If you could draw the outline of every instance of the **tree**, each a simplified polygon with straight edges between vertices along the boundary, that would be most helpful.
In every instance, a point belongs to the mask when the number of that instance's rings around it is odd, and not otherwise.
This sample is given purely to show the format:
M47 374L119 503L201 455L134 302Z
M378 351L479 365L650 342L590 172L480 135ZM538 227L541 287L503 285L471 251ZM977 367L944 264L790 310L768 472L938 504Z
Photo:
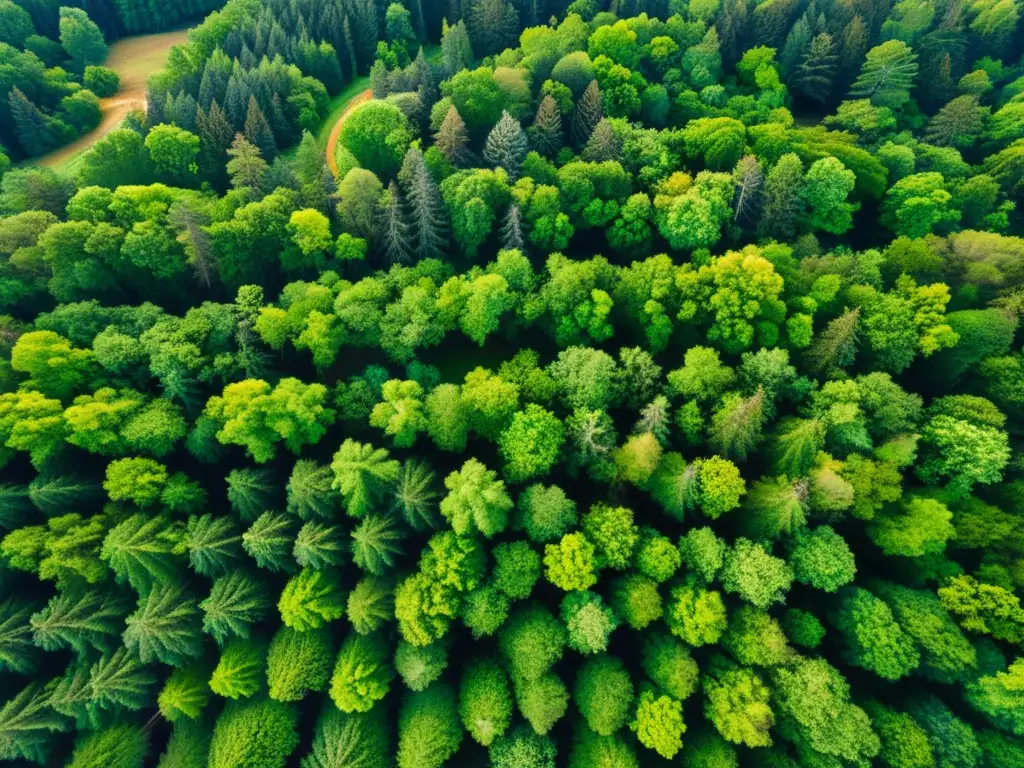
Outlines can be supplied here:
M457 698L454 691L446 684L438 683L423 691L410 694L405 698L399 711L398 726L399 733L397 763L400 768L440 768L458 749L464 735L458 712Z
M113 768L142 768L149 747L148 736L142 728L126 724L116 724L92 733L78 740L68 765L77 768L98 768L103 765Z
M342 712L367 712L387 694L395 671L389 662L388 650L382 638L351 633L342 643L331 680L330 697Z
M144 142L150 158L157 172L164 175L174 183L188 186L196 174L196 164L200 150L200 138L194 134L173 125L158 125L151 129Z
M284 624L300 632L318 629L329 622L341 617L345 613L344 597L339 588L337 575L329 571L304 569L289 580L282 592L277 605Z
M434 137L435 146L444 156L450 164L455 165L465 164L469 158L469 137L467 127L455 105L449 107L441 126Z
M920 657L915 645L895 621L887 605L868 591L854 587L842 591L837 607L830 620L843 637L846 647L846 656L850 662L889 680L896 680L908 674L918 666Z
M459 711L462 722L473 739L484 746L489 746L507 730L511 720L513 704L509 682L506 673L495 660L484 658L467 665L461 679L459 693Z
M810 229L818 229L835 234L842 234L852 226L852 214L859 208L859 204L846 202L847 196L853 191L855 184L855 175L850 171L836 158L830 157L815 161L808 170L799 194L807 206L806 223Z
M440 256L443 252L446 241L447 229L443 205L439 190L424 161L423 155L418 147L413 146L407 151L400 176L405 187L416 251L421 258L431 258Z
M204 612L203 629L221 645L232 636L244 638L249 637L251 625L261 620L267 615L272 603L267 594L265 585L242 572L236 572L217 578L214 582L209 596L198 605Z
M561 112L556 101L551 95L547 94L541 100L536 112L533 124L527 131L531 147L542 155L548 157L552 157L556 155L563 145L564 138Z
M208 704L211 692L208 684L209 670L203 662L197 662L185 667L175 669L167 679L158 697L158 704L161 715L171 722L178 722L183 719L196 720L200 718L203 710Z
M71 60L73 69L82 73L89 64L101 64L106 58L108 50L101 31L84 10L78 8L64 7L59 12L60 43Z
M497 474L472 457L465 462L460 470L451 473L444 479L448 493L440 503L441 514L448 520L457 534L469 534L478 531L489 538L507 528L508 514L514 505L505 490L504 482L497 480Z
M765 186L764 203L758 229L759 234L771 234L781 238L792 237L795 232L796 225L802 214L803 199L800 194L804 181L803 163L796 154L784 154L766 176Z
M310 754L302 759L302 768L343 768L354 763L369 768L386 768L392 752L392 736L387 720L387 713L383 707L377 707L366 713L344 713L333 706L327 706L318 719Z
M406 219L405 205L397 184L393 180L381 197L378 208L378 242L384 258L388 263L407 263L410 259L413 245L410 238L409 225Z
M571 134L573 143L578 147L584 146L603 115L603 96L596 80L591 80L576 103L573 114L571 126Z
M91 647L102 652L110 650L122 632L124 620L130 609L128 602L121 595L94 591L85 591L78 595L66 592L62 592L52 597L43 609L31 616L32 642L44 650L55 650L68 647L81 654Z
M209 680L209 685L212 692L220 696L234 700L253 697L264 685L267 650L266 642L254 640L234 639L228 642L224 648Z
M209 763L210 768L224 768L231 766L254 768L261 766L268 768L283 768L288 757L298 745L299 739L296 728L299 715L294 705L269 700L254 700L242 702L230 702L216 721L210 746Z
M770 703L770 691L758 674L747 668L726 666L719 672L713 672L703 678L702 683L706 692L705 715L724 739L729 742L753 748L771 746L770 729L775 719Z
M318 464L312 460L300 459L295 463L287 485L288 511L305 520L312 520L318 518L331 519L340 500L332 488L333 477L329 467Z
M835 52L832 36L823 32L812 39L803 60L791 74L790 82L795 90L818 102L824 102L830 95L836 73L838 56Z
M565 436L563 424L554 414L531 402L523 411L518 411L499 438L499 449L505 461L504 473L510 482L521 482L546 474L558 459Z
M860 72L851 88L850 94L857 98L869 98L873 105L897 109L910 99L910 92L918 72L917 55L907 44L900 40L889 40L869 50Z
M1020 707L1016 700L1015 692L1019 686L1018 682L1024 671L1024 663L1018 658L1004 671L981 677L969 685L967 692L967 700L970 705L990 720L996 727L1019 736L1024 732L1024 721L1021 717Z
M348 514L357 518L365 516L382 498L388 487L397 480L399 471L399 461L390 458L386 449L375 449L372 445L359 443L347 438L335 454L331 467L335 477L333 487L340 491Z
M53 734L65 730L67 726L66 720L50 707L50 693L37 683L31 683L7 701L0 710L0 756L6 760L23 759L45 764L53 746Z
M635 719L629 724L630 730L636 733L638 741L644 746L655 751L664 758L671 759L682 747L682 735L687 730L683 721L681 703L648 688L641 691L637 699Z
M180 585L154 586L145 597L140 598L137 610L126 619L126 628L123 635L125 647L145 663L155 660L174 666L181 666L189 659L198 658L202 652L199 611L195 600L190 598Z
M249 195L256 197L260 196L264 179L269 167L260 150L257 146L249 142L242 134L237 133L226 152L229 159L226 165L226 170L230 178L232 186L237 189L247 190Z
M722 585L727 592L738 594L741 598L760 608L766 608L774 602L783 602L793 579L792 569L785 561L770 554L763 545L744 538L738 538L725 556L722 574Z
M500 118L488 135L485 146L483 155L486 160L494 166L504 168L510 180L515 181L519 174L521 167L529 148L527 138L518 121L510 116L507 111L503 111Z
M621 661L614 656L600 655L584 662L576 675L573 693L573 698L588 726L594 732L603 736L609 736L615 733L627 723L631 713L634 697L633 685Z

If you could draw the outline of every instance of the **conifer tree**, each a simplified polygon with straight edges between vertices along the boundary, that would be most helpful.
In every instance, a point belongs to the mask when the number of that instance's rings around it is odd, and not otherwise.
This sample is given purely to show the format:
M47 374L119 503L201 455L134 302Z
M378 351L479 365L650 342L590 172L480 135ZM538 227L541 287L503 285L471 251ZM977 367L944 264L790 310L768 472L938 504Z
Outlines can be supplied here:
M520 207L514 204L509 206L500 231L500 237L501 245L504 250L511 250L522 251L525 245L522 224L522 215Z
M379 503L398 478L400 465L397 460L389 458L389 452L385 449L375 449L372 445L359 443L347 438L335 454L331 467L335 477L334 486L341 492L347 513L354 518L363 517Z
M211 514L189 517L185 540L191 568L200 575L214 577L229 572L242 559L241 536L233 519L227 516L217 517Z
M201 661L174 670L167 679L157 699L160 714L169 722L179 721L182 717L194 720L198 718L209 701L210 695L209 681L210 671L207 665Z
M439 129L434 136L434 145L452 165L457 166L467 163L470 156L468 147L469 141L468 131L464 121L455 107L451 105Z
M12 530L18 527L32 510L32 505L29 493L29 488L25 486L5 484L0 486L0 528Z
M63 591L51 598L46 607L30 617L34 643L45 650L56 650L69 647L81 656L89 647L105 652L115 645L124 628L124 621L130 610L129 602L117 592L97 589L78 593Z
M293 555L299 567L317 570L342 564L345 558L344 530L339 526L334 526L318 521L309 521L303 525L296 537L293 549Z
M721 405L714 415L712 423L710 441L715 450L725 457L743 460L761 439L762 429L765 419L765 396L763 388L759 387L751 397L743 397L735 394L726 396Z
M843 369L853 364L856 355L860 312L860 308L848 309L840 316L830 321L814 340L805 354L810 369L815 372L825 372Z
M494 166L504 168L511 180L516 181L529 148L526 136L517 120L513 118L507 111L503 111L500 119L488 135L483 155L486 160Z
M772 236L782 239L792 237L802 211L802 202L799 194L803 186L803 164L795 154L787 154L782 156L765 177L764 202L757 232L762 236Z
M369 514L351 531L353 562L363 571L375 575L382 575L395 564L395 560L402 551L401 543L403 534L396 524L394 518L388 515Z
M274 135L268 122L255 97L250 94L244 125L244 136L249 142L258 148L266 162L271 162L277 156L278 150Z
M226 645L210 678L209 687L215 694L227 698L236 699L250 697L262 689L265 681L266 660L268 648L265 642L253 639L234 639Z
M47 763L55 741L54 734L66 729L68 722L50 707L50 693L37 683L31 683L6 701L0 710L0 759L7 760L22 759L42 764Z
M366 577L359 581L349 595L346 607L346 616L355 630L361 634L367 634L377 630L385 622L394 617L393 585L390 580L371 577Z
M281 571L288 572L294 569L290 555L296 532L296 523L288 514L267 511L263 513L242 536L242 548L255 560L258 567L277 572Z
M304 520L310 520L316 518L332 519L340 508L340 496L332 489L333 476L329 467L321 465L312 460L300 459L294 466L287 485L287 497L288 511Z
M794 69L790 83L795 90L818 102L824 102L830 94L836 71L837 56L834 52L832 36L827 33L821 33L813 38L802 62Z
M120 647L111 655L100 659L90 668L89 677L90 709L115 710L121 708L134 711L142 709L153 703L153 688L156 682L156 678L152 670L143 663L138 657L126 647Z
M285 625L301 632L318 628L344 615L344 597L337 574L333 571L304 569L289 580L281 594L278 604L278 608Z
M392 181L382 196L378 208L378 243L385 262L391 264L406 263L411 260L413 242L403 199L396 182Z
M49 118L16 86L11 89L8 95L10 113L15 125L18 142L26 155L33 156L44 153L56 143L51 133Z
M64 474L58 475L40 474L29 484L29 497L34 505L48 517L58 516L70 508L77 508L87 503L100 492L99 486L94 483L87 482L73 474Z
M274 506L274 500L277 494L277 490L273 482L273 474L268 470L244 469L236 469L227 474L227 498L232 507L239 515L243 521L252 521Z
M175 666L181 666L186 660L199 657L202 652L202 641L200 615L195 600L187 596L182 586L174 584L155 586L147 595L139 600L138 609L126 619L126 627L123 637L126 648L136 654L144 664L156 660Z
M9 670L29 675L35 671L39 655L38 649L33 643L32 630L30 621L34 608L29 604L18 600L12 596L0 604L0 670Z
M868 98L875 106L886 106L894 109L902 106L910 97L910 92L918 72L917 55L906 43L900 40L889 40L869 50L859 74L850 91L850 95L856 98Z
M272 601L265 585L256 578L241 571L236 571L214 580L209 596L198 605L203 611L203 630L212 636L221 647L232 636L246 638L250 635L251 626L265 618L271 609Z
M733 174L736 189L734 201L734 223L742 220L752 221L756 220L760 205L764 178L760 163L755 155L747 155L739 160Z
M410 458L402 464L394 491L393 510L401 515L407 524L416 530L424 530L437 527L437 506L440 494L435 488L436 475L426 462Z
M591 162L617 161L621 159L621 143L614 132L611 122L603 117L597 124L591 134L582 153L584 159Z
M528 130L529 138L531 147L539 153L547 157L555 157L563 145L563 131L561 113L557 103L551 95L547 94L543 98L538 106L532 126Z
M140 594L148 591L152 586L170 584L178 574L181 563L181 545L184 534L180 524L172 524L170 520L161 516L151 517L140 513L133 516L111 529L104 540L101 558L109 563L119 583L128 583Z
M50 706L65 717L74 718L76 725L92 728L102 719L102 710L94 705L90 680L90 666L82 659L76 659L69 664L63 675L52 681L48 687L51 693Z
M603 99L601 91L595 79L587 87L575 106L571 128L571 135L573 143L578 147L582 148L603 116Z
M434 258L442 256L447 240L447 226L444 207L438 187L426 166L421 150L414 146L407 150L400 176L404 184L411 222L411 235L417 255L421 258Z
M258 197L262 189L263 179L268 170L268 164L263 158L259 148L247 140L241 133L237 133L226 153L229 158L226 167L232 186L237 189L245 189L254 197Z

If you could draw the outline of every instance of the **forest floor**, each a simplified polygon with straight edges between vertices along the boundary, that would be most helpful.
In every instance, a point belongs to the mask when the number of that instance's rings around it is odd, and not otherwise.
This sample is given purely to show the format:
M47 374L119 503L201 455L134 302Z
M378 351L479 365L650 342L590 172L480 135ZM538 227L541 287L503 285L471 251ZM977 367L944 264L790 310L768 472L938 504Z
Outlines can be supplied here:
M110 45L108 58L103 64L118 73L121 79L121 85L118 92L112 96L100 100L102 116L99 126L76 140L49 153L33 159L31 163L55 168L68 173L73 172L84 153L96 142L119 125L132 108L146 108L146 83L151 74L163 68L166 64L171 46L187 42L188 27L172 31L124 38Z

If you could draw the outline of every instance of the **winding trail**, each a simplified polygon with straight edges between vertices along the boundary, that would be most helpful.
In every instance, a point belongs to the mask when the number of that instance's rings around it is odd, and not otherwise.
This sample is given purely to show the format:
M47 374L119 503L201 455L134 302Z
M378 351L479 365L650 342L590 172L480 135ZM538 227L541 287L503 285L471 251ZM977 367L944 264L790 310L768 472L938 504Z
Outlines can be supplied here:
M328 166L334 176L338 176L338 169L336 157L336 151L341 129L345 120L351 113L354 108L372 99L372 89L367 89L350 98L343 111L334 124L329 135L325 149Z
M96 128L71 142L48 153L30 160L32 164L65 169L94 144L119 125L129 111L135 108L146 109L146 84L150 74L165 68L171 46L187 43L188 29L179 29L174 31L124 38L110 45L109 53L104 65L116 71L121 78L121 84L118 92L112 96L100 100L101 122Z

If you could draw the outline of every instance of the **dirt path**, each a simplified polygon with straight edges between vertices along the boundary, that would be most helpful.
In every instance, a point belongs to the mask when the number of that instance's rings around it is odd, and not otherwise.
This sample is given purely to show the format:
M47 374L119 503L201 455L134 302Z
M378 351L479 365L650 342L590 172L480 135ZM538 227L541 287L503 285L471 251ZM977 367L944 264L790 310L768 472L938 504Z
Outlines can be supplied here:
M98 127L73 141L45 155L33 159L32 163L52 167L63 167L120 124L131 108L146 108L146 83L150 75L166 65L170 47L187 42L188 29L182 29L169 32L125 38L111 45L108 57L104 64L118 73L121 78L121 87L114 96L100 100L101 121Z
M338 175L338 169L335 155L341 129L345 120L355 107L372 99L372 89L367 89L352 98L347 105L333 126L326 145L326 154L328 166L336 178Z

